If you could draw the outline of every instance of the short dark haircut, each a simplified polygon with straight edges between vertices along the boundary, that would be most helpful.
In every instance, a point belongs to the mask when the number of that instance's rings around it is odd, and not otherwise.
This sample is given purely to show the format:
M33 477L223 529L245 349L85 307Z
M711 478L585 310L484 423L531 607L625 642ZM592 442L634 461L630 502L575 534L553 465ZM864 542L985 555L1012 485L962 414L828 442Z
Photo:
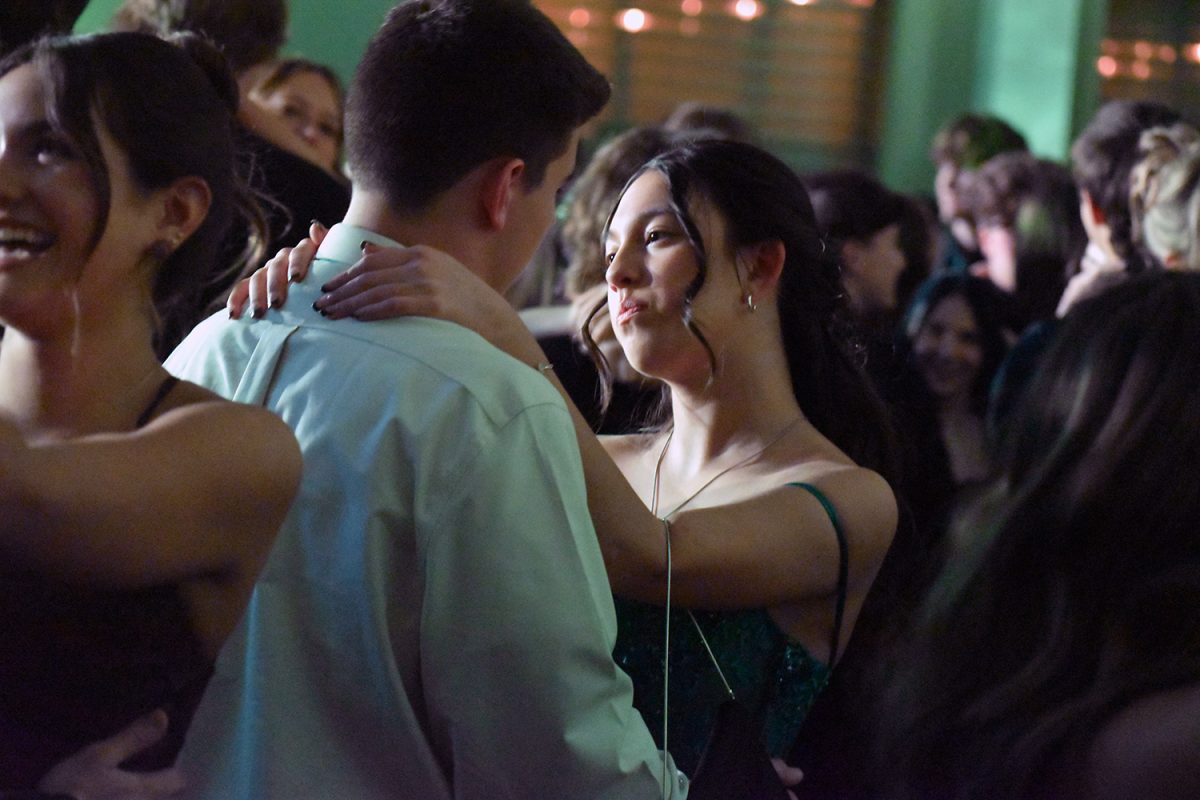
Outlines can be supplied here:
M219 47L235 73L239 73L251 67L274 59L286 40L288 13L286 0L126 0L114 15L113 29L163 34L177 32L189 32L204 34Z
M938 164L949 162L967 171L975 169L994 156L1004 152L1029 149L1022 134L1002 119L989 115L968 113L960 116L945 125L935 134L930 153L931 159Z
M528 0L412 0L396 5L369 44L352 83L347 106L347 156L356 185L382 192L393 207L408 213L419 212L476 167L498 156L520 158L525 162L524 182L530 188L540 185L549 163L564 153L574 130L604 107L611 92L607 81Z
M1160 126L1170 126L1182 118L1178 112L1162 104L1127 100L1116 100L1103 105L1072 145L1071 154L1074 176L1080 189L1087 192L1094 206L1102 212L1111 232L1111 242L1116 253L1127 261L1127 268L1135 273L1143 267L1142 260L1132 241L1129 201L1131 171L1140 158L1139 143L1143 131Z

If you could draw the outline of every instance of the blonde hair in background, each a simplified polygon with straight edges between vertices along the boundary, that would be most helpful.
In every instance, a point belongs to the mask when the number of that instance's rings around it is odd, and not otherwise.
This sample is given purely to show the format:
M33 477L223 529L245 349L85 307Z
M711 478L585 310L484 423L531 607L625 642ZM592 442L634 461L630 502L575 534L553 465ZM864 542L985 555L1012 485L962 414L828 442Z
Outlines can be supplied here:
M1130 203L1133 243L1142 249L1150 261L1168 269L1200 270L1200 131L1184 122L1167 127L1155 127L1144 132L1139 143L1141 158L1132 171L1130 181Z

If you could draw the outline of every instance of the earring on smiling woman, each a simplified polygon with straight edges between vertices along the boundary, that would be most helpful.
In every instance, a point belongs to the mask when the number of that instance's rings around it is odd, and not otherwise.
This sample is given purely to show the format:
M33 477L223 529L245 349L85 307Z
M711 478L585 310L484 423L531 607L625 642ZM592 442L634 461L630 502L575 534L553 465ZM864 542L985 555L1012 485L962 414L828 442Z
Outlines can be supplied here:
M756 311L757 305L754 300L752 293L747 292L744 297L744 302L748 309L752 312Z

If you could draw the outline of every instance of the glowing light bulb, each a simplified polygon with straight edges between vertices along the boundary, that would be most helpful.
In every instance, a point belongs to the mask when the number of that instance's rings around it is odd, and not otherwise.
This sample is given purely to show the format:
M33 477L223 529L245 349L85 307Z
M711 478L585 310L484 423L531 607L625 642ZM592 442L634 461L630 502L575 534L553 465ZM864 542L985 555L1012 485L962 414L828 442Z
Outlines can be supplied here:
M703 10L703 4L702 0L682 0L680 7L682 13L687 16L693 17L700 15Z
M733 14L743 21L749 21L759 17L762 13L762 8L758 0L736 0L733 7Z
M1106 55L1098 58L1096 65L1098 73L1105 78L1112 78L1117 74L1118 66L1116 59L1111 56Z
M568 21L571 26L577 28L583 28L588 26L591 21L591 12L584 8L575 8L570 13L568 17Z
M647 29L650 22L648 15L640 9L634 8L629 8L619 13L617 17L617 25L629 33L637 33Z
M1138 61L1133 64L1131 71L1132 75L1139 80L1146 80L1150 78L1151 74L1151 68L1149 63L1145 61Z

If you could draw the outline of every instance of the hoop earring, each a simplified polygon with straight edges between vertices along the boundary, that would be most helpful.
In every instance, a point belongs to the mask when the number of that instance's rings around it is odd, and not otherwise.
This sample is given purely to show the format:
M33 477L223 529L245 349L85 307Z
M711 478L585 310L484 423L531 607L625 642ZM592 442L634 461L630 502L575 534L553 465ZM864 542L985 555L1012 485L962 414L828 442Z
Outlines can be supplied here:
M748 309L752 312L756 311L757 305L754 300L752 293L747 292L744 298L744 302Z

